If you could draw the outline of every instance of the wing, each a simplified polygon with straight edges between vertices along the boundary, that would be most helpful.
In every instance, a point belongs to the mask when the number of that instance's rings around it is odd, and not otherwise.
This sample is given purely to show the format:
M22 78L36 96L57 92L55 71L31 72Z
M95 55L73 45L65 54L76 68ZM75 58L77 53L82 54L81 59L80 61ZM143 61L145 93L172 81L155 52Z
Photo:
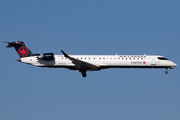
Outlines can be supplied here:
M60 51L63 53L65 57L72 61L72 63L76 65L77 67L81 69L82 68L91 69L96 70L100 70L100 67L97 65L93 64L83 61L79 60L75 58L71 57L68 55L62 50Z

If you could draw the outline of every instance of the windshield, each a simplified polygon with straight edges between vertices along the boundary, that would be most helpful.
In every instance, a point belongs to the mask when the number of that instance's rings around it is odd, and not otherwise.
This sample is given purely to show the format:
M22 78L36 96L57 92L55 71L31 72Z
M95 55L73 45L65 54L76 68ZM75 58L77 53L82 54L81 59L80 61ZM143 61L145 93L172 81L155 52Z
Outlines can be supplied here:
M169 60L167 58L163 57L158 57L159 60Z

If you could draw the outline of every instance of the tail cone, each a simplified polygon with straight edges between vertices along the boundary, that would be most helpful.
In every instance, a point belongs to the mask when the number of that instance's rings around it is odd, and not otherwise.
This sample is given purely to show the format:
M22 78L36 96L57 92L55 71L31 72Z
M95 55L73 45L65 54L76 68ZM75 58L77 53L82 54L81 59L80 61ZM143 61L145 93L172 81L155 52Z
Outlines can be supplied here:
M21 62L21 58L18 58L17 61Z

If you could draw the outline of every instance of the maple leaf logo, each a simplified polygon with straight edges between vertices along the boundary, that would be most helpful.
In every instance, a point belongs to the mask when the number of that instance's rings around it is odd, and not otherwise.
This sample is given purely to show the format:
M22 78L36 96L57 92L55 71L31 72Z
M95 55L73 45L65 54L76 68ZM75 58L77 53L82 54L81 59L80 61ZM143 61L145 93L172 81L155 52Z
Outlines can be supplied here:
M18 54L22 57L26 57L28 55L29 51L26 47L21 47L20 49L19 47Z
M22 54L26 54L27 51L23 48L24 49L20 50L21 55Z

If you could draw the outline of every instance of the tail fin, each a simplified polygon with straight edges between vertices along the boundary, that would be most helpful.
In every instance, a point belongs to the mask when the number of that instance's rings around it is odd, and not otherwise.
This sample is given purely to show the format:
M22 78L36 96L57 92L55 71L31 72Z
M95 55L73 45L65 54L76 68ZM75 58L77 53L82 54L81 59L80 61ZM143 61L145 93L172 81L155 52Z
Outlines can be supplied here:
M15 41L13 42L7 42L8 44L7 48L8 47L9 48L14 47L20 57L25 57L34 56L38 56L39 54L32 53L26 46L24 43L25 42L19 41Z

